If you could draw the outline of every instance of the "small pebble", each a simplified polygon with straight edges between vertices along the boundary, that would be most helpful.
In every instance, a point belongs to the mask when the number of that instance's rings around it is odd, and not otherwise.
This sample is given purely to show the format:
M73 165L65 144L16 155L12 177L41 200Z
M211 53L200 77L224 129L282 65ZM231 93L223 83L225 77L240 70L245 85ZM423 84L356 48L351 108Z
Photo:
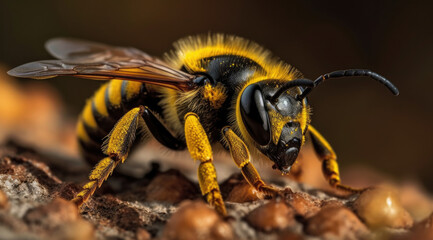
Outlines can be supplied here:
M311 196L306 193L302 192L296 192L292 194L291 194L289 198L287 199L287 203L292 207L293 207L296 213L305 217L306 218L308 218L312 216L317 213L320 209L320 204L321 204L320 200L313 199Z
M95 230L92 224L84 220L80 219L76 221L61 225L51 234L50 239L57 240L91 240L95 238Z
M146 230L142 228L138 228L136 232L136 239L139 240L150 240L151 238L151 234Z
M241 182L234 186L228 195L225 199L225 201L234 202L238 203L251 202L259 199L259 198L256 193L257 192L248 182L244 181L245 182Z
M308 220L305 229L306 233L314 236L318 236L322 239L358 239L362 237L368 233L368 229L358 218L352 211L345 207L341 207L329 206L330 207L325 207L319 212Z
M0 189L0 209L5 209L9 207L9 203L7 195Z
M355 202L354 205L355 210L361 219L365 221L368 226L375 228L387 227L394 228L410 228L413 224L412 218L406 210L402 206L397 194L389 188L383 187L376 187L378 188L369 189L362 193Z
M146 201L155 202L162 202L175 204L187 199L193 199L194 197L199 195L199 191L192 182L179 172L174 170L170 170L168 171L157 175L149 184L146 189Z
M248 214L246 217L247 222L252 226L262 231L267 232L277 230L281 230L287 227L297 224L294 218L295 212L293 208L289 207L283 202L278 202L274 200L267 203L257 208Z
M419 183L409 181L405 181L399 188L399 195L401 202L402 206L409 212L415 222L419 222L427 218L433 211L433 200L426 191Z
M171 216L163 230L162 239L179 240L194 240L196 239L217 240L233 239L233 233L229 224L225 222L219 214L205 203L201 201L190 201L188 200L181 203L178 210Z
M53 228L59 225L69 222L76 221L79 217L78 210L76 206L71 202L61 198L56 198L51 202L45 205L40 206L29 210L24 216L24 220L28 223L32 225L37 225L42 226L46 228Z

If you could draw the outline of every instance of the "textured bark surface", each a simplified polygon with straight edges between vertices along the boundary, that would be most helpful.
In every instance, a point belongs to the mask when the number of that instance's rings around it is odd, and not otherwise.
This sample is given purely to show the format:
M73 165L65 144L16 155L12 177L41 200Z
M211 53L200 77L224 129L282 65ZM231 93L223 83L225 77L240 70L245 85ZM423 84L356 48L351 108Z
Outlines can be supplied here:
M281 177L272 182L276 187L290 187L281 198L269 200L258 198L238 173L234 174L220 185L226 201L229 216L225 218L220 216L202 200L198 185L177 170L160 171L157 164L150 165L146 175L139 179L115 173L81 209L77 209L69 200L78 192L90 169L79 160L47 155L13 142L8 142L0 147L0 236L4 239L205 239L367 239L378 237L397 239L412 239L432 237L431 223L432 215L421 221L416 221L413 225L413 218L402 206L400 201L394 201L400 196L394 195L388 198L388 189L375 188L362 194L345 197L338 197L330 193L315 189L286 178ZM379 209L370 206L372 201L384 202L393 205L401 212L393 213L394 224L384 221L383 225L371 224L370 216L377 217ZM379 216L387 215L385 208Z

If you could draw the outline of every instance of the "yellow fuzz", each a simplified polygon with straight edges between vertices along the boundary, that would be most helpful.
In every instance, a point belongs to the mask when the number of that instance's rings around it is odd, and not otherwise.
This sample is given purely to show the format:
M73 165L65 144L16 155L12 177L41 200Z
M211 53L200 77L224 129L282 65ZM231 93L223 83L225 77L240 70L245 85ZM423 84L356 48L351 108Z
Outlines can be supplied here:
M217 181L216 173L214 165L210 162L203 162L199 165L198 172L199 184L201 189L202 195L206 195L207 194L213 190L218 190L219 192L219 187Z
M242 140L230 129L223 133L229 145L231 155L237 166L240 168L244 167L246 164L250 162L250 155L248 150L246 146Z
M178 69L184 66L188 69L194 72L202 72L206 69L202 68L206 63L202 60L209 57L221 55L234 55L248 58L259 64L264 70L268 78L293 80L296 77L300 77L300 73L289 65L282 62L271 55L270 51L266 50L258 44L236 36L219 34L208 34L210 35L196 36L192 36L179 40L175 45L175 50L165 55L166 61L174 67Z
M125 143L126 139L125 139L129 132L132 124L138 124L138 121L133 122L140 113L141 109L137 107L131 110L122 117L117 123L110 134L109 137L108 143L104 152L106 154L115 154L122 158L122 162L127 157L122 154L124 151ZM135 130L136 126L132 128ZM134 135L135 133L129 133Z
M198 160L202 162L212 161L212 150L207 136L201 124L200 123L197 115L193 113L189 113L185 115L185 137L188 149L191 155L194 160Z
M225 101L227 97L225 92L227 91L223 85L224 84L219 83L214 87L210 84L206 84L203 91L203 97L210 102L210 105L215 109L219 109Z
M294 119L289 116L283 116L279 113L275 111L272 110L268 112L271 125L272 139L273 142L276 146L278 142L281 135L282 130L285 124L286 124Z
M89 176L89 180L97 180L101 178L104 174L106 171L107 167L108 167L113 164L113 160L109 157L107 157L98 162L98 163L92 171L90 175Z

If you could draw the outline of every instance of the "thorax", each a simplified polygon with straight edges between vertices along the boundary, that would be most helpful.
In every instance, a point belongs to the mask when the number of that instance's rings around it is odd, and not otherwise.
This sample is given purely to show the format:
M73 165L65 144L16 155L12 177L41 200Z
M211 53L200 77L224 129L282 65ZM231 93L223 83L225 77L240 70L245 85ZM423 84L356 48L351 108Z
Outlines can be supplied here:
M220 132L223 127L229 125L234 121L236 98L241 87L256 71L260 71L260 66L248 58L231 55L223 55L200 59L202 68L204 71L200 73L188 72L192 74L204 74L210 78L210 83L200 85L198 88L190 92L181 92L169 89L163 89L163 99L160 104L164 110L164 115L172 130L179 135L183 135L183 130L184 116L189 112L194 112L199 116L200 122L207 133L211 142L219 141L221 137ZM187 69L181 69L187 71Z

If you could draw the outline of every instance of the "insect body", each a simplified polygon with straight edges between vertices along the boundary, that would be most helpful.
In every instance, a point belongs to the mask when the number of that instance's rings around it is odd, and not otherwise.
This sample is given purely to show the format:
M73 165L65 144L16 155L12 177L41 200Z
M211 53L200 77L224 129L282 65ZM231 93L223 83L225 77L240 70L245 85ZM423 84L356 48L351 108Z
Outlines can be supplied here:
M338 167L335 153L325 139L310 124L310 109L306 99L308 93L326 79L347 76L369 76L385 85L397 96L399 90L379 74L366 70L345 70L323 75L314 81L303 78L301 73L292 67L272 57L270 53L258 45L238 37L217 34L203 37L190 37L177 42L175 49L162 61L133 48L114 47L102 44L71 39L52 39L46 45L49 52L58 59L28 63L9 71L10 75L21 77L48 78L60 75L69 75L98 80L108 80L86 104L78 122L78 137L83 154L88 161L96 165L83 189L73 200L78 205L83 204L112 172L117 165L124 162L136 140L146 141L153 137L166 147L175 150L188 149L193 159L200 161L198 174L201 190L208 202L224 215L226 211L216 179L216 173L213 162L212 144L222 144L232 157L247 181L260 192L272 196L278 194L278 189L264 184L250 158L265 158L273 161L275 169L287 174L297 157L306 135L310 134L315 149L323 162L323 173L332 186L349 191L358 191L340 183Z

